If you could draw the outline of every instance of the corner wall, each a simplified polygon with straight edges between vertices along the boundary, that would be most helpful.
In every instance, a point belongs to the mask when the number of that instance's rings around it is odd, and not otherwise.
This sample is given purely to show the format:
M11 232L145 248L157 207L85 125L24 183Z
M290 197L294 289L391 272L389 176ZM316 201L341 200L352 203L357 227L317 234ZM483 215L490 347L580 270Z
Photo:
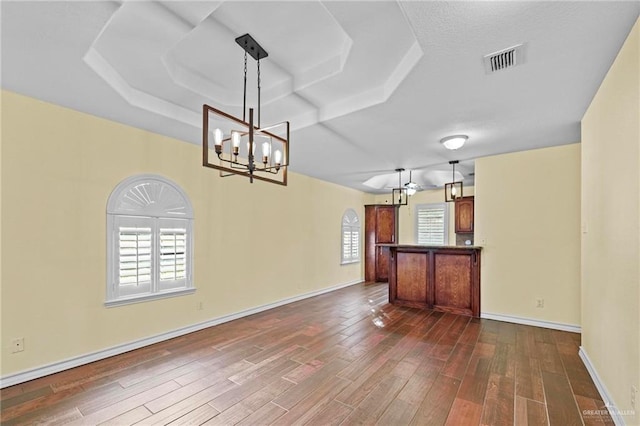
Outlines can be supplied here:
M572 144L476 159L475 165L475 245L482 246L481 285L481 313L507 316L548 322L571 326L567 329L579 329L580 323L580 144ZM537 299L544 299L544 308L537 308Z
M1 317L2 357L1 376L7 375L174 330L236 312L329 287L363 280L363 263L340 266L341 217L347 208L354 208L364 222L364 205L374 199L371 195L291 172L288 187L258 182L252 184L240 177L219 178L218 172L201 166L201 147L4 91L2 95L1 183L2 309ZM159 173L183 187L194 207L194 278L196 294L111 308L104 308L106 281L106 203L111 192L121 180L138 173ZM24 337L25 352L10 354L10 339Z
M612 399L618 410L631 410L631 385L640 390L640 20L635 25L596 94L582 120L582 320L583 324L582 349L588 356L596 373ZM640 424L640 395L636 394L635 414L620 415L627 424Z

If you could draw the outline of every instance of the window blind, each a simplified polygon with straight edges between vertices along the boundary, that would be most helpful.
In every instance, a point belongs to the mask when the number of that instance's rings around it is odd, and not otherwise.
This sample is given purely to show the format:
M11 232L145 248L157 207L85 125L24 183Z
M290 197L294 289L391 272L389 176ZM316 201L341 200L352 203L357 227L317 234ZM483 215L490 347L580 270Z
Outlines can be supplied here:
M120 285L134 286L151 281L152 267L152 237L151 228L143 228L119 227L119 277L118 281Z
M352 254L352 232L348 229L344 229L347 227L343 228L343 261L347 261L351 260Z
M351 256L352 260L359 259L359 229L356 229L351 231Z
M438 204L436 205L429 205L422 207L418 207L417 212L417 240L418 244L431 245L442 245L446 244L446 222L445 217L446 213L446 209L444 205Z
M183 228L173 229L160 228L160 281L186 279L186 229Z
M342 251L341 255L342 259L342 263L351 263L358 262L360 259L359 247L360 243L360 225L358 217L354 210L350 209L347 209L342 218L342 225L341 229L342 235Z

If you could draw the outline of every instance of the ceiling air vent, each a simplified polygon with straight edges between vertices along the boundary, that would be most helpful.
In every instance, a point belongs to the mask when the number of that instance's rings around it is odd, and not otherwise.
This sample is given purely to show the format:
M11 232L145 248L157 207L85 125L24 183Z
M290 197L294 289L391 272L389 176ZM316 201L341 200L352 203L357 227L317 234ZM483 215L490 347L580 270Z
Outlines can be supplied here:
M499 71L509 68L515 67L517 65L521 65L524 61L524 48L523 43L515 46L492 53L484 56L484 60L485 70L487 74L493 73Z

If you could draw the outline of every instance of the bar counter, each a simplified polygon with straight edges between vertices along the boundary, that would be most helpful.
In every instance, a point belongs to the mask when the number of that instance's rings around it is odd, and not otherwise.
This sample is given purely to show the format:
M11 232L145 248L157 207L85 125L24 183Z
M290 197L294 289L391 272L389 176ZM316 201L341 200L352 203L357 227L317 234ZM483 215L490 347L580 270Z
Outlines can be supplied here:
M435 310L479 317L480 313L480 246L433 246L413 245L379 244L379 246L388 247L390 251L389 274L389 302L398 305Z

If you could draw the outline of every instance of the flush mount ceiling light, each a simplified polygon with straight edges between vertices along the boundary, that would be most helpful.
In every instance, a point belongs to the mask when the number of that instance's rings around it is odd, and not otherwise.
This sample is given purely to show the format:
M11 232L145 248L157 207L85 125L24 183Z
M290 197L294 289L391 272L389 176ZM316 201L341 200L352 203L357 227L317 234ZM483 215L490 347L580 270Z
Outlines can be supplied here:
M444 145L444 147L450 150L455 150L460 148L464 145L468 138L468 136L464 135L455 135L443 138L440 142Z
M452 182L446 183L444 187L445 189L445 202L451 202L455 201L455 199L463 196L463 186L462 181L455 182L456 175L455 170L455 165L459 163L459 161L455 160L453 161L449 161L453 168L453 175Z
M284 122L262 128L260 122L260 60L269 55L248 33L234 40L244 49L244 84L243 111L242 120L208 105L203 105L203 166L220 170L220 176L225 177L233 175L241 175L249 178L251 183L256 179L286 186L289 152L289 121ZM247 66L247 54L251 55L257 62L257 123L254 122L254 108L249 108L249 120L246 122ZM209 161L209 155L212 147L219 161L217 165ZM255 161L256 144L261 144L262 154L260 161Z

